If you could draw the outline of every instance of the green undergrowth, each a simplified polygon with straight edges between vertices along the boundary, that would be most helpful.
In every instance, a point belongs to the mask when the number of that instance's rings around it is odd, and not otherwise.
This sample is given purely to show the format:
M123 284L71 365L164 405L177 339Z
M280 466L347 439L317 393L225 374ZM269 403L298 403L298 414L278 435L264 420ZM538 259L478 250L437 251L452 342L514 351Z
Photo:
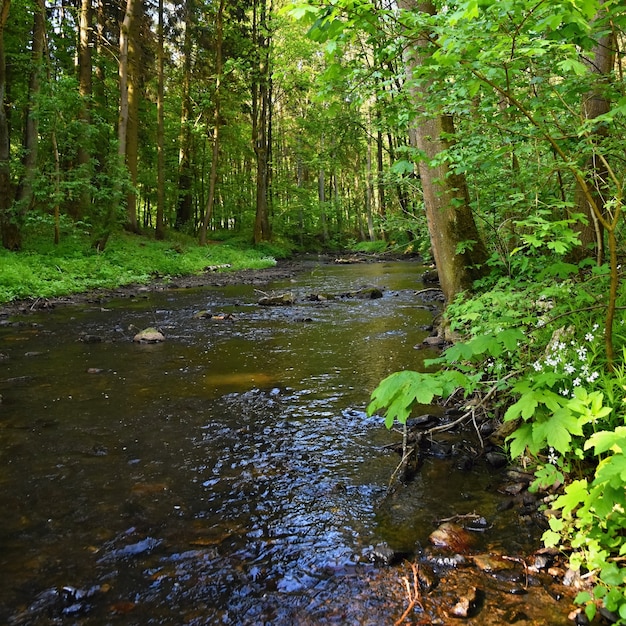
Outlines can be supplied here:
M261 269L275 265L277 257L286 255L285 248L268 245L256 247L235 241L218 242L202 247L190 238L179 236L166 241L156 241L151 238L120 232L111 236L105 250L100 252L92 248L88 235L73 234L62 238L58 246L33 232L27 235L22 252L0 251L0 302L29 298L49 298L100 288L111 288L133 283L145 283L157 277L179 276L201 273L207 266L228 265L223 271L246 269Z
M617 315L611 326L615 358L608 360L605 339L610 275L608 266L588 261L569 263L566 255L577 240L561 223L559 232L548 228L541 239L537 227L523 241L525 254L493 255L489 277L476 285L472 297L460 297L448 306L445 317L450 329L461 338L426 366L438 368L431 372L397 372L383 380L373 392L368 413L383 411L387 427L404 422L421 405L462 393L473 416L477 410L500 422L510 422L513 428L505 443L510 457L536 473L531 488L543 495L549 527L542 537L546 546L559 548L589 586L576 597L591 620L601 605L613 613L617 623L626 624L626 326L625 321L626 295L620 287L616 303Z

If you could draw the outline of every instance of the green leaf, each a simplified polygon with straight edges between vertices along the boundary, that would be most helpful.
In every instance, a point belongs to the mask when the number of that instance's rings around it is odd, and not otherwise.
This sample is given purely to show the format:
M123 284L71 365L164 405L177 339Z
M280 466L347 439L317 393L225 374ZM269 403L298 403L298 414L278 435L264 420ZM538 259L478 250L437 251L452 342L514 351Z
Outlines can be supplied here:
M383 380L373 392L371 397L371 401L367 409L368 414L371 415L380 409L386 407L385 422L387 428L392 428L395 419L404 424L409 416L414 404L430 404L435 396L442 393L442 384L437 378L437 374L429 374L406 370L392 374Z
M561 70L564 74L573 73L578 76L583 76L589 72L589 70L586 65L576 59L570 58L571 59L566 59L558 63L557 65Z
M592 447L594 448L594 454L599 455L610 450L617 453L620 453L626 450L626 426L617 426L614 431L600 431L591 435L584 445L584 449L587 450Z
M520 329L516 328L510 328L512 329L507 329L500 332L496 335L497 340L509 351L514 352L517 348L518 342L522 341L526 341L526 336Z
M568 517L574 509L576 509L580 504L586 500L589 494L588 485L587 481L584 479L578 479L580 480L575 480L566 487L564 493L557 498L554 503L554 507L561 509L564 517Z
M520 427L515 430L512 434L507 437L507 441L510 442L509 452L512 459L514 459L524 454L527 447L531 447L533 444L532 431L532 424L528 423L523 423Z
M533 430L533 440L536 446L540 448L547 446L551 446L560 453L564 455L570 450L571 435L582 435L582 429L578 419L567 408L562 408L555 412L547 419L534 423Z
M610 484L614 487L618 487L622 485L626 484L626 457L622 454L616 454L601 461L597 468L594 481L594 485L604 483Z

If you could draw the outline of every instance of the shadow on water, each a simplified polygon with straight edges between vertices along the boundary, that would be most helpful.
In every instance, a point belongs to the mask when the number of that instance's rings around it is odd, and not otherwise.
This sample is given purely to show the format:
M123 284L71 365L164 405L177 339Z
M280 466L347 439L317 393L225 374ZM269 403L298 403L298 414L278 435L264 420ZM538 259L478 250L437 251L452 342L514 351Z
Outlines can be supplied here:
M383 377L402 368L420 369L431 349L419 349L438 306L418 299L420 267L410 261L346 266L314 266L293 281L273 284L265 292L293 291L297 304L289 307L260 307L256 288L243 286L150 293L140 298L33 315L1 326L0 422L1 444L0 622L14 624L321 624L392 624L406 606L402 564L385 568L371 562L372 546L382 543L414 559L441 518L474 511L493 521L494 529L481 538L477 550L521 551L534 544L536 531L518 528L515 513L499 513L493 474L482 467L460 472L450 460L428 459L416 480L379 506L398 458L383 447L399 436L384 429L381 419L364 414L370 392ZM341 294L359 289L364 283L384 289L381 299L337 298L311 302L309 294ZM167 338L163 344L136 345L131 337L146 326L157 326ZM433 595L433 604L416 623L434 623L452 587ZM567 623L556 609L550 620L523 623Z

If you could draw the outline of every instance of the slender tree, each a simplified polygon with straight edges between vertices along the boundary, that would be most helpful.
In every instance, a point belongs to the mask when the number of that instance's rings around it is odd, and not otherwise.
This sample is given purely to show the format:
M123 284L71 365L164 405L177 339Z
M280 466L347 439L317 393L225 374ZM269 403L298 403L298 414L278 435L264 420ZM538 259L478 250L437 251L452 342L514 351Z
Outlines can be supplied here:
M252 112L253 120L252 124L254 147L256 158L256 211L254 227L254 239L255 243L271 239L271 232L269 218L269 177L270 161L269 154L270 148L269 133L271 114L270 79L271 81L270 54L271 37L270 24L272 7L271 0L258 0L254 0L253 15L253 35L256 58L253 86L253 108Z
M203 217L203 221L200 233L200 245L206 245L207 237L207 230L213 212L216 186L220 153L219 146L221 119L221 97L223 62L222 58L223 50L223 24L225 0L220 0L216 20L216 63L215 72L216 76L214 102L213 129L212 155L208 197Z
M192 22L193 0L184 0L184 29L182 53L181 110L179 145L178 196L175 225L177 229L182 229L192 223L193 217L193 205L191 161L192 140L191 131L191 113L192 109L191 92L192 54L193 49L192 34Z
M14 196L14 190L11 178L10 154L10 135L5 103L7 83L7 76L4 43L4 31L8 20L10 8L10 0L0 0L0 228L2 239L2 245L9 250L19 249L21 245L21 234L12 214L12 208Z
M157 54L157 78L158 82L157 91L157 207L155 237L160 240L164 239L165 235L164 216L165 194L165 151L164 110L164 0L159 0L158 5L158 31Z
M70 204L70 210L73 217L77 219L84 215L88 210L91 201L90 186L88 182L90 178L89 171L91 163L91 155L85 138L88 134L87 129L91 121L90 110L92 94L92 5L91 0L81 0L79 16L78 51L78 72L79 92L81 100L81 106L79 114L79 119L84 128L82 133L83 139L78 144L77 162L79 167L86 171L82 172L84 182L78 202Z
M37 168L39 137L39 118L37 109L40 92L43 53L45 42L45 6L43 0L38 0L33 12L33 24L31 50L31 66L28 90L28 105L25 118L24 129L23 149L24 155L22 160L24 172L16 193L17 199L20 205L19 209L22 213L32 208L34 199L33 190L33 183L37 174Z

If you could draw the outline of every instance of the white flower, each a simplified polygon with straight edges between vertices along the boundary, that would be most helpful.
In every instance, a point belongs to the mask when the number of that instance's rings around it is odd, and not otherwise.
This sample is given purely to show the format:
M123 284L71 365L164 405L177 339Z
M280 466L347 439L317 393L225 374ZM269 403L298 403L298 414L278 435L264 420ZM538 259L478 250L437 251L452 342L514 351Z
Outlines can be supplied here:
M574 366L569 363L566 363L564 366L564 371L569 374L573 374L576 371Z
M569 395L569 389L565 388L560 391L560 392L564 397L568 397Z
M556 465L558 461L558 457L555 452L553 447L549 448L548 458L548 462L554 465Z
M592 342L594 338L594 336L591 332L587 332L585 336L585 340L589 342Z
M581 380L581 379L577 377L572 382L573 386L580 386L582 381Z
M599 373L596 371L595 371L591 373L586 379L588 383L593 383L599 377Z
M540 361L536 361L533 363L533 367L537 372L541 371L543 367Z

